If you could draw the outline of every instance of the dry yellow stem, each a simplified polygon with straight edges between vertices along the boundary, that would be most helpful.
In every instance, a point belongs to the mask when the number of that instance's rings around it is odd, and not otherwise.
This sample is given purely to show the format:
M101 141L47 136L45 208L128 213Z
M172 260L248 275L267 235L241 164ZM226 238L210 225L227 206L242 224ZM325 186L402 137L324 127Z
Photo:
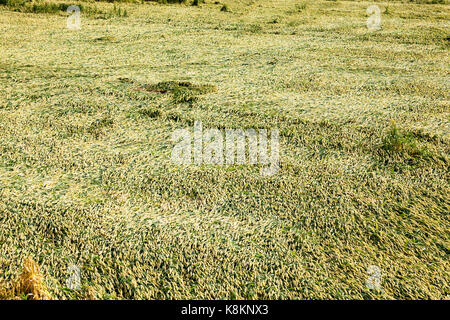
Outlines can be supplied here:
M22 273L19 276L17 283L15 287L15 296L21 296L26 295L27 299L32 300L44 300L50 298L43 280L43 277L36 262L30 257L25 260Z

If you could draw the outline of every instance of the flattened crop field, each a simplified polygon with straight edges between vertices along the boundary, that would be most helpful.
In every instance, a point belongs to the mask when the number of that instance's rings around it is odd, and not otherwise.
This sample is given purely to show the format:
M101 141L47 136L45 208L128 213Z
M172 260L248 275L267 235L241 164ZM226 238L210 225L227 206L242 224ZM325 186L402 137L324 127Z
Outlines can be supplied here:
M29 257L38 265L50 298L57 299L448 299L450 295L449 153L450 149L449 56L449 32L450 4L446 1L402 1L248 0L200 1L199 5L149 2L70 2L0 0L0 247L0 284L11 288ZM176 164L172 158L174 131L185 128L192 130L197 122L205 129L277 129L279 133L279 170L273 175L261 175L262 164ZM369 30L367 8L376 3L382 16L380 30ZM80 6L81 28L68 29L68 5ZM81 270L81 288L68 287L72 265ZM372 268L380 271L379 289L367 284Z

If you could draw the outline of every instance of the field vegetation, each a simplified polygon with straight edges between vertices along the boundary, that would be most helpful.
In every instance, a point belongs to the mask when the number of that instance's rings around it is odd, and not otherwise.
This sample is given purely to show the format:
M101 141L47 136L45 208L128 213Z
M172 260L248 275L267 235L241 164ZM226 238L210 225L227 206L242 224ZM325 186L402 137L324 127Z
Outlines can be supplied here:
M449 102L449 3L445 1L327 1L323 0L115 1L0 0L0 251L0 298L30 299L449 299L450 293ZM280 133L280 170L273 176L260 175L259 165L176 165L171 162L172 134L177 128L192 128L194 121L201 121L204 128L278 128ZM381 30L368 31L366 9L375 3L381 8ZM68 5L81 7L81 30L68 30L66 24ZM378 266L382 273L381 291L366 287L368 266ZM70 265L80 266L81 290L67 288Z

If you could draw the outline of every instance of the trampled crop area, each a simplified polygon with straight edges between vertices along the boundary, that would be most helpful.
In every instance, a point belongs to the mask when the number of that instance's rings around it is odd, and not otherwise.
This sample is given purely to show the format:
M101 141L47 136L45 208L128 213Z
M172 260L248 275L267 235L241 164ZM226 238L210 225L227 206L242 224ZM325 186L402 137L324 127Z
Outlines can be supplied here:
M40 267L42 298L62 299L449 299L450 198L449 175L450 104L449 99L449 32L450 4L445 1L365 1L231 0L176 4L149 2L74 2L0 0L0 288L2 297L40 298L16 289L27 264ZM225 143L227 130L241 130L249 135L267 132L269 146L276 129L279 152L276 169L263 175L266 164L246 161L238 163L196 161L195 130L201 127L203 133L212 132ZM174 162L174 132L192 133L192 162ZM375 4L380 10L379 30L368 29L369 7ZM80 28L68 28L69 5L79 6ZM75 269L80 272L78 287L69 285ZM376 274L375 287L369 280Z

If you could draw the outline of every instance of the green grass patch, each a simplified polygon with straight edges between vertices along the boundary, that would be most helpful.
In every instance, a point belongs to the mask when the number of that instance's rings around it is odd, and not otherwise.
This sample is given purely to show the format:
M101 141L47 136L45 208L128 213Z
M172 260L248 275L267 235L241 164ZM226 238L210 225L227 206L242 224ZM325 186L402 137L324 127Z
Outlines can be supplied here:
M425 146L419 146L419 142L417 138L413 133L402 130L393 124L383 139L381 147L383 150L392 155L397 154L405 155L413 157L425 157L430 155Z
M165 93L172 93L174 103L191 103L197 101L199 95L200 95L217 91L217 87L210 85L198 85L190 82L169 81L161 82L156 84L144 85L143 89L150 92Z
M53 14L66 13L67 9L74 3L60 3L46 2L31 0L0 0L0 5L3 5L9 9L13 11L27 13L46 13ZM75 4L80 8L80 12L89 16L93 16L98 18L127 17L128 13L126 9L121 8L114 5L112 9L103 10L99 9L94 5L89 5L79 3Z

